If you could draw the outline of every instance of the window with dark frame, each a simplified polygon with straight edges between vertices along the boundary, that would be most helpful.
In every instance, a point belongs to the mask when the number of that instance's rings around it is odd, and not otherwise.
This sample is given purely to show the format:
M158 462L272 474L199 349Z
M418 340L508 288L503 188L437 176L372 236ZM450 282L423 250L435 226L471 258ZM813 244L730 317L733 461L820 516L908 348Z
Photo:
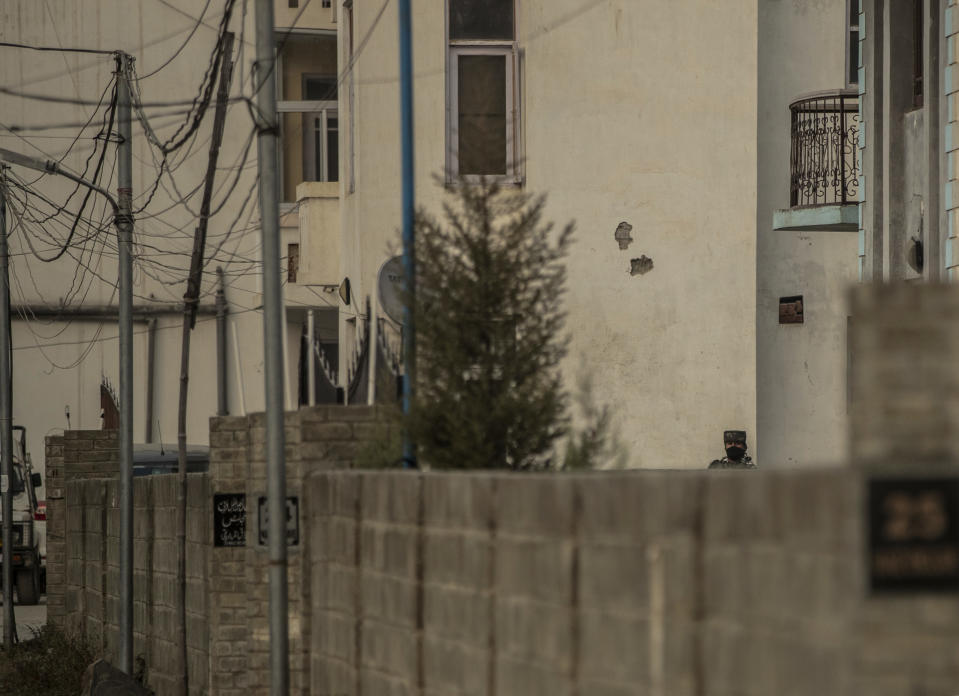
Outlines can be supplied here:
M447 136L450 153L450 172L452 176L515 176L517 134L516 103L517 63L516 59L515 0L449 0L449 78L450 122Z
M779 324L800 324L804 323L804 308L803 295L795 296L779 297Z
M288 0L288 7L291 8L298 8L299 4L298 0Z
M921 108L923 104L923 39L924 31L923 12L924 0L913 0L913 98L912 102L914 108Z
M860 0L847 0L847 50L846 54L847 66L847 85L853 86L858 84L860 56L859 5Z

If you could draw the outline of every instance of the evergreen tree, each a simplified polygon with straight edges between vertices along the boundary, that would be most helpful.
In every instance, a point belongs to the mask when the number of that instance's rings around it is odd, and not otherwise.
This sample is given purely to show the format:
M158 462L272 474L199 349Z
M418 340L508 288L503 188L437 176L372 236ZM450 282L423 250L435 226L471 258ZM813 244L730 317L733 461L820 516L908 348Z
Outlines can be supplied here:
M546 199L487 183L458 186L445 206L442 223L421 211L417 220L417 292L415 308L417 339L417 391L408 427L419 448L420 458L434 468L544 468L556 439L565 433L568 421L559 365L567 347L562 306L566 276L564 260L572 241L572 222L558 232L542 219Z

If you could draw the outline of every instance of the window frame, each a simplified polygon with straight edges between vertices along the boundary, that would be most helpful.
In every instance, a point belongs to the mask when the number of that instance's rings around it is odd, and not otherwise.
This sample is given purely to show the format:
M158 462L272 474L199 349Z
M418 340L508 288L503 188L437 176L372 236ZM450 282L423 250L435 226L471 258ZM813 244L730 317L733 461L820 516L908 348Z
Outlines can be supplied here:
M860 41L861 36L860 29L859 18L861 14L860 0L846 0L846 10L844 15L845 35L845 56L844 61L845 71L844 82L848 88L854 88L858 87L858 82L859 64L861 61L861 55L862 47ZM853 41L860 44L856 47L857 63L856 67L851 65L850 56L850 50ZM857 20L855 24L850 21L853 7L857 8L856 16ZM850 80L853 66L855 69L856 81Z
M321 153L319 165L315 162L316 141L313 135L308 136L307 133L313 133L313 129L308 125L304 127L303 144L303 163L304 171L311 170L316 171L316 179L307 179L304 174L304 181L329 182L334 181L338 182L338 171L335 173L337 180L331 180L329 169L329 122L331 118L339 120L338 110L333 101L334 106L317 110L300 112L311 119L319 117L321 121L320 132L320 149ZM339 126L337 122L336 134L339 139ZM322 104L328 104L331 102L318 102Z
M332 112L335 117L338 110L338 99L328 100L286 100L282 99L283 89L283 54L279 50L278 42L293 37L330 37L334 42L338 39L335 31L324 29L292 29L286 32L274 31L274 45L275 71L278 78L274 81L278 132L276 155L276 162L280 197L279 208L281 215L288 214L296 208L297 201L283 201L285 186L285 170L283 153L285 132L283 113L295 113ZM304 79L310 77L338 77L329 73L319 72L300 73L301 91L305 88ZM305 169L306 163L306 140L302 143L301 161ZM326 137L325 125L327 120L324 117L324 138ZM320 181L329 181L327 177ZM337 181L340 176L337 171ZM323 168L327 168L324 161ZM324 151L326 146L324 139Z
M521 97L520 52L518 40L519 0L513 0L513 40L501 39L450 39L450 0L445 0L444 30L446 45L446 155L446 183L451 184L461 181L468 183L477 183L482 179L494 178L502 183L519 185L523 183L524 170L520 155L522 144L521 123ZM506 74L506 173L501 175L460 175L459 171L458 92L458 58L463 55L503 55Z

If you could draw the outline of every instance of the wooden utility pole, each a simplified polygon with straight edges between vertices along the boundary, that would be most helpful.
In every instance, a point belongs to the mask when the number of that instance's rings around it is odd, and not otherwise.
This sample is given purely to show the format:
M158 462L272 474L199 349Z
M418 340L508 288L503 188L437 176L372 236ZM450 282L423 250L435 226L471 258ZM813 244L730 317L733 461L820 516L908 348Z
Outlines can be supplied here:
M191 329L195 326L196 312L200 294L207 228L217 162L223 134L233 66L232 58L234 35L227 31L223 38L221 73L217 95L209 157L199 218L195 233L190 269L184 301L178 417L177 554L178 607L176 632L180 637L180 668L181 680L180 693L186 696L189 692L188 657L186 633L186 558L187 446L187 407Z

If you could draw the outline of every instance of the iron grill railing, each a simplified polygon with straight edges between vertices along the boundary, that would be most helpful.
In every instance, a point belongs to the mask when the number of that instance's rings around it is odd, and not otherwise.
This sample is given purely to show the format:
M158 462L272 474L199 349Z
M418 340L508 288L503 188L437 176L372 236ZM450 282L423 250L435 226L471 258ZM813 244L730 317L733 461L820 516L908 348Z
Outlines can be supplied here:
M859 115L857 90L835 90L806 96L791 103L790 207L831 205L857 202L861 165L858 151Z

